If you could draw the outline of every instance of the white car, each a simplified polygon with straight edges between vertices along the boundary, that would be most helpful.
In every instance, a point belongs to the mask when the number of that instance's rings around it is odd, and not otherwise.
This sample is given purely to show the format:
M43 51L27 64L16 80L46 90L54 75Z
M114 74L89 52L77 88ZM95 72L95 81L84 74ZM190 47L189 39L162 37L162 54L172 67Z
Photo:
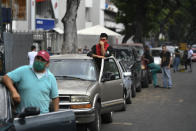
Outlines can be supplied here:
M154 63L158 65L162 64L161 63L160 52L161 54L162 48L160 47L156 47L158 48L150 48L150 52L152 57L154 58ZM167 48L167 51L169 51L171 55L172 59L172 65L170 66L173 66L173 61L175 57L175 56L173 51Z
M158 48L160 47L156 48L150 48L150 51L151 55L154 59L154 63L158 65L162 64L161 63L160 52L161 54L162 48Z

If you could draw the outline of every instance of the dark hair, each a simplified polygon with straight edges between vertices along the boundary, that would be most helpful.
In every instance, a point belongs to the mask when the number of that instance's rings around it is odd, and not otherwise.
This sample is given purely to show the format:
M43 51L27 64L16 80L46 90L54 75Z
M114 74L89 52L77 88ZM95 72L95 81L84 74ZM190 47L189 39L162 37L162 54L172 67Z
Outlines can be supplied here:
M105 37L108 39L108 35L105 33L101 33L100 38Z
M163 43L162 47L166 47L165 43L164 45Z
M31 51L32 51L37 48L33 45L31 47Z

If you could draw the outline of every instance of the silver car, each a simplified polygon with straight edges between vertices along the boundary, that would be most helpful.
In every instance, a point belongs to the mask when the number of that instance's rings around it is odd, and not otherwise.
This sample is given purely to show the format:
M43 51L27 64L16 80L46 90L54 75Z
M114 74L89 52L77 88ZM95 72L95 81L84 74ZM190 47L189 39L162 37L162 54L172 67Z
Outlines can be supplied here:
M112 112L118 110L125 110L126 106L126 95L123 86L123 82L122 77L123 73L120 70L119 64L116 61L114 57L110 57L106 59L100 59L101 63L101 69L96 68L98 67L93 58L89 57L85 55L73 54L69 54L65 55L51 56L50 68L51 71L55 76L57 80L59 89L60 105L60 109L70 109L74 111L76 116L76 122L80 124L84 128L88 129L92 131L99 131L101 124L101 119L105 122L112 122Z

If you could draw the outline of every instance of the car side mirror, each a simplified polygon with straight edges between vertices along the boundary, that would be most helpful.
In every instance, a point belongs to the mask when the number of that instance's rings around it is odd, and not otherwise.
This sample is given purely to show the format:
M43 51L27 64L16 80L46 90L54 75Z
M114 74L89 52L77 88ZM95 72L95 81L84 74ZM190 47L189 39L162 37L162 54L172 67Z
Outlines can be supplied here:
M132 75L132 73L130 72L125 72L123 73L124 77L131 77Z
M40 113L40 109L36 107L26 107L28 108L24 108L24 110L20 113L19 114L19 118L25 118L26 116L30 116L39 115Z

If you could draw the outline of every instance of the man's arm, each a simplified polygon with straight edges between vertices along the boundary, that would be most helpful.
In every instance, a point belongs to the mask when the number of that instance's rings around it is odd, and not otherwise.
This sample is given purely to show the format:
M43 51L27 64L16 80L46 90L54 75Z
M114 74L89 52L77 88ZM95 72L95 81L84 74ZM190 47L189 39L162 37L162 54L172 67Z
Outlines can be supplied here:
M170 68L172 63L172 57L170 53L168 54L170 55L169 58L170 58L168 68Z
M58 111L59 109L59 97L54 98L52 99L53 107L54 111Z
M14 86L13 82L12 81L8 76L9 75L4 75L3 78L3 82L6 86L10 92L12 97L15 102L20 103L20 99L21 101L20 96L19 94Z

